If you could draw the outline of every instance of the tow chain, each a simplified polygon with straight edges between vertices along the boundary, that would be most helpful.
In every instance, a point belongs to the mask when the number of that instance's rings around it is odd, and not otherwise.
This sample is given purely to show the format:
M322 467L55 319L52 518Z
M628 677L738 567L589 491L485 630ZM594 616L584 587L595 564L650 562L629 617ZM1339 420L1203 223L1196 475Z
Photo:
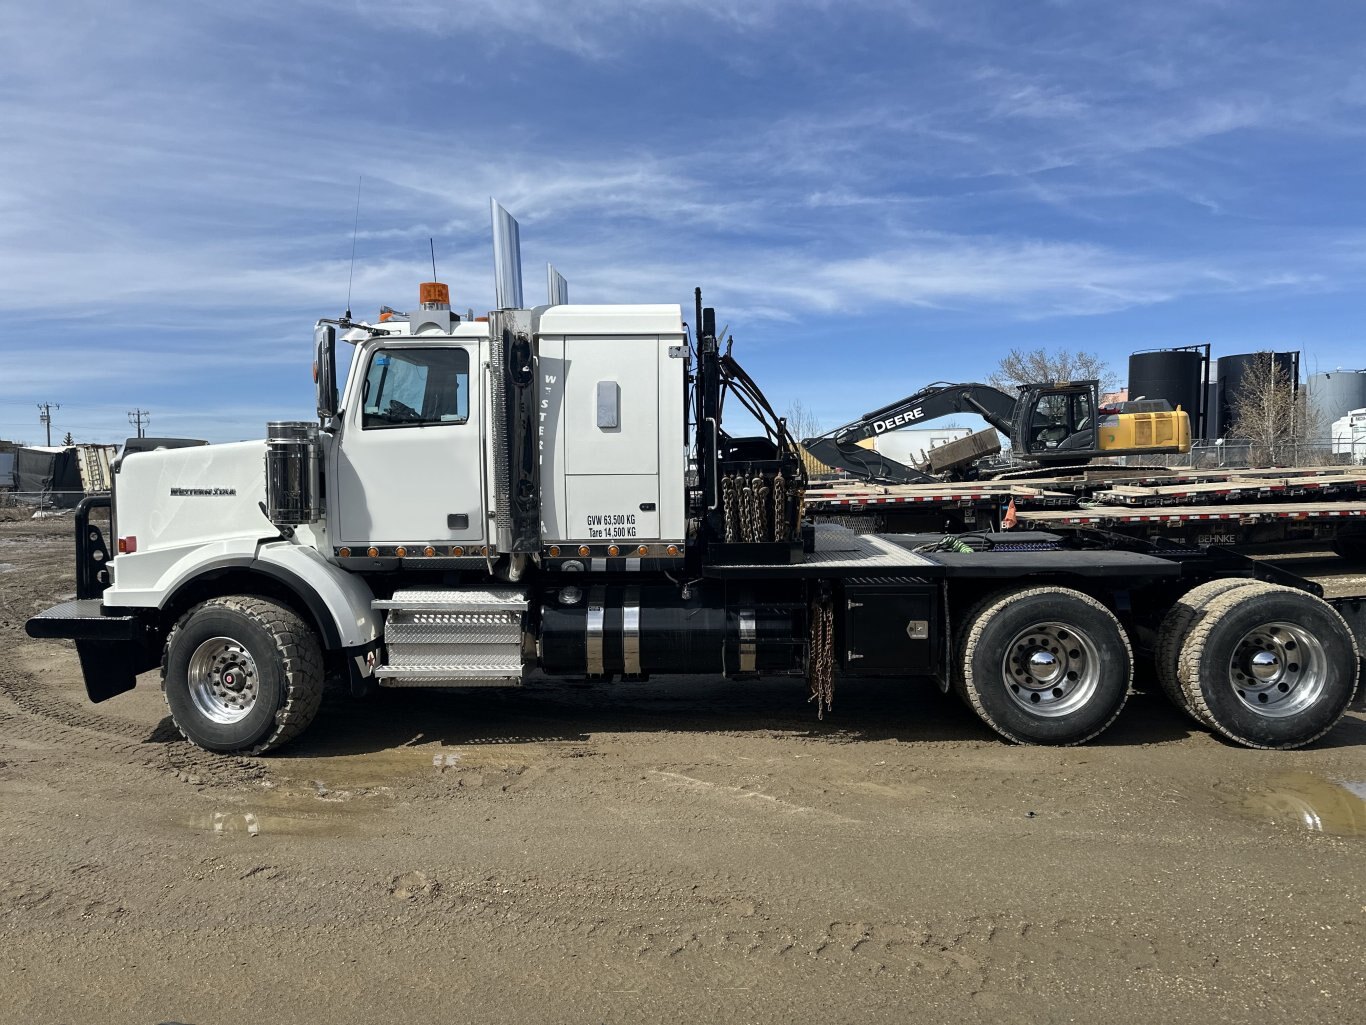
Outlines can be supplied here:
M730 543L740 542L751 543L788 540L789 530L787 511L788 481L778 472L771 480L758 473L750 479L737 474L722 477L721 484L725 542Z
M730 544L739 540L740 529L738 520L737 499L734 477L729 476L722 478L725 541Z
M834 642L833 617L833 603L827 595L812 598L810 610L811 618L811 633L808 660L808 673L809 701L816 701L819 719L823 719L824 712L832 708L833 694Z
M787 540L786 493L786 480L781 474L776 474L773 481L773 508L774 540L779 542Z

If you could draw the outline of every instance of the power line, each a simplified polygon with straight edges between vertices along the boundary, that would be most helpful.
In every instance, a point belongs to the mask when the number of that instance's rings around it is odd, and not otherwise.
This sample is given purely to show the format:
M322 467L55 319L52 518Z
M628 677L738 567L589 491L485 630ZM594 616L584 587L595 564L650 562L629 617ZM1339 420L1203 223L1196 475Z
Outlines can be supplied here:
M61 409L60 404L42 403L38 403L37 408L41 410L39 420L46 430L46 445L51 448L51 409Z
M127 413L129 423L136 426L138 439L145 437L145 425L150 422L150 412L139 409Z

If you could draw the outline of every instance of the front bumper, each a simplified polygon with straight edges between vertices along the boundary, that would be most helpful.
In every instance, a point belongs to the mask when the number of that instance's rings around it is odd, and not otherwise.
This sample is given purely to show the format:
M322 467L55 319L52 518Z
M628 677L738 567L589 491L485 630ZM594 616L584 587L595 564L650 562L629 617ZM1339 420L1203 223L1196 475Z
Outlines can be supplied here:
M80 640L123 641L139 639L143 628L138 618L131 615L104 615L101 599L95 598L67 601L43 611L26 622L25 630L30 637Z
M134 688L138 674L156 667L159 662L157 638L147 619L131 614L105 615L100 598L69 600L44 611L25 622L26 633L34 638L75 640L87 692L92 702L99 702Z

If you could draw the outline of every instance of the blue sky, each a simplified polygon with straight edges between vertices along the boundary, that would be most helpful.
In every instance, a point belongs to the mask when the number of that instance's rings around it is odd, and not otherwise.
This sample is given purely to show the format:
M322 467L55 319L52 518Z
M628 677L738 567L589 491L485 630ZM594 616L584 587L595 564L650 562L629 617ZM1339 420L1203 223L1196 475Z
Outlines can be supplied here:
M69 3L0 5L0 311L6 318L0 374L0 437L42 440L35 402L55 402L54 433L110 442L128 436L127 410L151 409L151 432L223 439L261 436L265 420L309 415L312 322L344 308L357 178L363 176L352 309L414 305L432 237L456 306L486 310L493 296L487 201L494 194L521 220L528 301L541 302L547 258L567 276L574 301L689 303L696 283L735 335L738 353L780 409L799 398L830 426L934 380L984 377L1011 346L1093 348L1121 370L1131 349L1212 342L1217 353L1300 347L1310 369L1365 365L1362 286L1366 271L1366 7L1358 2L1008 0L571 2L545 0Z

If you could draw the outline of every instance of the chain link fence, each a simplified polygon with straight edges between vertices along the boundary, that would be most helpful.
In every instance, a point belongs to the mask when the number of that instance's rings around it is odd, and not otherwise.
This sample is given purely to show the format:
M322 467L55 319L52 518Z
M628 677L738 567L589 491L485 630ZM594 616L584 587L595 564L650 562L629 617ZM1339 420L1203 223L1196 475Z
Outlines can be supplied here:
M1167 466L1199 469L1216 468L1247 468L1301 466L1360 466L1366 463L1366 442L1328 441L1309 442L1295 441L1265 445L1242 440L1222 439L1217 441L1201 440L1193 442L1190 453L1167 456L1161 459ZM1135 462L1152 463L1152 459L1144 457L1132 457Z

